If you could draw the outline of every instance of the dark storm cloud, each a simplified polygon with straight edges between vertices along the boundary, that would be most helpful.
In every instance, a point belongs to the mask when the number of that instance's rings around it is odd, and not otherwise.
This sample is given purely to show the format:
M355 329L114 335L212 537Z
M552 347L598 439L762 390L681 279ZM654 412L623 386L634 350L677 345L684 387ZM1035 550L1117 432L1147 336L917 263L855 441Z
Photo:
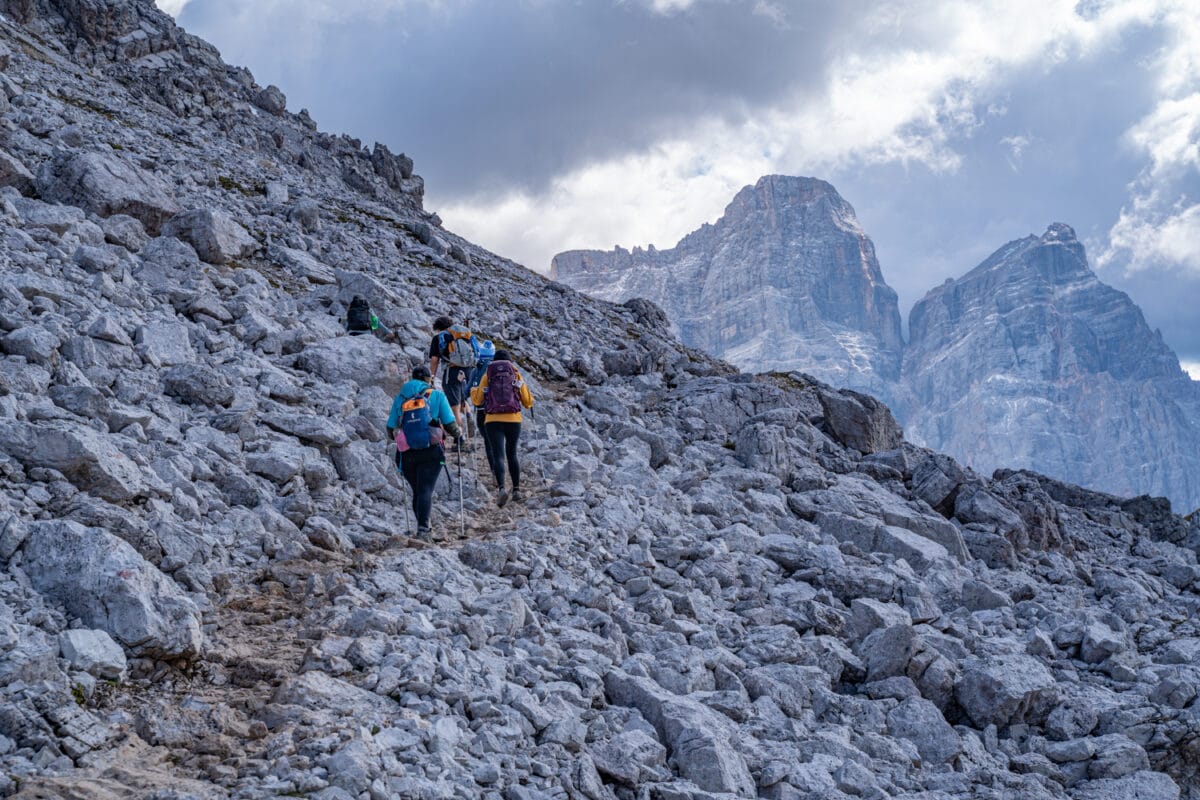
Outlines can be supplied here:
M276 3L259 0L191 0L179 20L187 29L219 43L227 60L251 66L259 80L285 86L292 108L308 107L320 123L415 155L419 171L445 196L540 188L551 178L577 166L646 147L666 136L685 132L699 116L717 116L736 123L764 106L809 87L818 91L844 21L858 14L857 3L797 2L773 4L784 16L762 13L762 4L709 0L672 13L657 13L642 2L496 2L372 4L349 3L334 13L324 1Z

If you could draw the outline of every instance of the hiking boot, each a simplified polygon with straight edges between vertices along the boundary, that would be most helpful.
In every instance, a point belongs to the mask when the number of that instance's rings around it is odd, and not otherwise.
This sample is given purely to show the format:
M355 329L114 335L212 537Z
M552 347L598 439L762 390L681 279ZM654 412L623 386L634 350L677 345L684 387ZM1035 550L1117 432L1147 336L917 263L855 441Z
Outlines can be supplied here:
M497 502L499 507L504 507L508 502L510 498L510 495L508 491L502 489L499 493Z
M514 488L511 494L511 498L513 502L521 502L523 498L522 491L518 488Z
M414 538L421 540L428 541L432 538L430 526L419 526L417 530Z

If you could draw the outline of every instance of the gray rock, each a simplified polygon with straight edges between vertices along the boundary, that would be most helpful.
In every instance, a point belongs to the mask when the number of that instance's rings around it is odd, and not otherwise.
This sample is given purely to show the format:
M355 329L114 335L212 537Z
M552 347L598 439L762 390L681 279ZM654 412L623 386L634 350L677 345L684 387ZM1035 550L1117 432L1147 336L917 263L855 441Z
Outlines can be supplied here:
M7 354L23 356L28 362L48 365L55 361L60 344L59 338L45 328L34 326L26 326L18 329L0 338L0 350Z
M868 681L874 681L905 674L909 663L917 647L917 637L911 625L901 623L878 629L867 636L857 647L857 652L866 664Z
M891 450L899 446L902 440L902 432L887 406L870 396L848 390L842 390L836 393L821 392L819 396L825 416L825 424L834 438L845 445L865 454Z
M1088 776L1093 779L1112 779L1121 778L1136 772L1149 769L1149 762L1146 750L1124 734L1115 733L1098 737L1093 740L1095 755L1088 765Z
M658 740L641 730L634 730L618 734L611 739L593 747L590 751L596 768L602 776L629 787L635 787L650 779L660 776L666 765L666 750Z
M65 631L59 637L59 644L62 655L70 664L72 668L84 671L99 678L117 680L121 678L126 668L125 653L104 630L74 629Z
M275 116L282 115L286 110L286 98L282 91L274 85L271 85L258 92L255 96L255 104L260 108Z
M182 212L170 218L162 228L163 235L177 238L191 245L202 260L214 264L225 264L252 254L259 246L258 242L237 222L222 211L209 208L201 208Z
M314 200L307 198L297 201L289 211L288 217L290 221L297 223L305 233L315 233L321 229L321 213L319 204Z
M37 189L43 200L77 206L103 217L121 213L136 218L152 233L157 233L163 223L179 210L170 189L161 180L113 153L90 152L75 154L61 154L46 162L37 173Z
M972 721L981 729L992 723L1000 727L1019 722L1042 723L1057 701L1058 691L1053 676L1039 660L1022 654L969 659L962 664L962 674L955 689L956 698Z
M0 150L0 187L11 186L23 194L30 194L34 187L34 176L22 162L4 150Z
M132 252L140 251L147 242L148 238L143 225L138 219L124 214L115 214L102 220L101 225L106 241L112 244L118 245Z
M24 568L33 586L89 625L103 630L135 654L167 658L198 656L202 642L199 611L176 585L140 556L125 542L98 528L89 528L69 521L31 523L28 527L28 536L23 546Z
M216 370L201 364L182 364L166 370L163 374L164 393L191 405L215 407L228 406L233 402L235 395L228 379Z
M1170 777L1160 772L1141 771L1118 779L1091 780L1076 786L1072 791L1072 800L1180 800L1180 788Z
M343 336L312 343L300 353L296 363L299 368L314 374L331 383L348 383L362 387L377 386L394 396L408 376L402 373L397 364L395 350L372 336Z
M743 796L754 796L754 783L744 760L732 744L733 731L730 725L714 712L694 701L673 695L652 683L649 679L636 677L615 669L605 677L606 693L613 704L637 708L659 733L659 738L666 744L673 762L680 775L706 791L731 793Z
M111 438L90 428L59 423L37 425L10 420L0 419L0 448L11 454L29 467L45 467L59 471L78 488L113 502L128 501L149 494L150 488L136 464L116 447Z
M969 580L964 583L962 593L962 601L964 606L971 611L990 610L1009 607L1012 605L1010 598L1003 593L983 583L973 580Z
M947 764L963 750L958 735L945 719L937 707L929 701L921 698L907 698L887 714L887 724L892 735L908 739L915 744L923 760L929 765Z
M135 340L139 354L153 366L162 367L192 363L195 359L195 353L189 341L187 326L181 323L155 323L139 327L135 333Z

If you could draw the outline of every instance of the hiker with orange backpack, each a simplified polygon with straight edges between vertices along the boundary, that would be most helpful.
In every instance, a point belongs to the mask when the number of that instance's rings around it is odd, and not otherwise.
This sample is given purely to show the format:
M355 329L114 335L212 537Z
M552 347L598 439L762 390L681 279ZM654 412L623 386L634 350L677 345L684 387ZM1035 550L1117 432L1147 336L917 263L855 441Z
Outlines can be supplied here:
M511 499L521 501L520 468L517 452L522 420L522 408L533 409L534 397L505 349L497 349L494 357L477 385L471 392L472 403L485 411L484 437L491 455L489 459L499 489L498 504L501 508ZM505 465L511 476L512 490L511 496L505 485Z
M434 334L429 349L429 373L436 377L440 366L446 365L441 381L442 390L461 428L466 429L468 386L472 371L478 362L479 346L466 324L455 324L448 316L439 316L433 323ZM461 450L461 441L456 441L455 448Z
M423 363L412 370L412 379L403 385L393 402L387 422L388 434L397 444L396 464L412 489L414 511L417 523L417 538L427 538L430 533L430 520L434 491L440 473L445 468L443 442L446 434L458 441L462 434L444 392L433 389L431 372Z

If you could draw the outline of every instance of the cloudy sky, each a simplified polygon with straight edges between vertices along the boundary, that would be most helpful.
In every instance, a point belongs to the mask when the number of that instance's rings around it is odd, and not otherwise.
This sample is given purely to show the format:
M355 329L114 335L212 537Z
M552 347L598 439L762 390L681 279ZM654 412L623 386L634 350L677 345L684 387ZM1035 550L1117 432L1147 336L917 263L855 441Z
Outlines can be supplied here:
M829 179L852 204L875 244L886 279L900 293L903 313L930 287L965 272L1006 241L1041 231L1054 220L1075 226L1101 278L1129 293L1200 379L1200 4L1192 0L324 0L159 0L186 28L217 44L228 61L249 66L261 83L283 87L293 111L306 106L325 130L345 132L411 154L427 183L427 208L439 211L449 228L537 270L547 270L552 254L565 249L642 245L671 246L688 231L717 218L738 189L771 172Z

